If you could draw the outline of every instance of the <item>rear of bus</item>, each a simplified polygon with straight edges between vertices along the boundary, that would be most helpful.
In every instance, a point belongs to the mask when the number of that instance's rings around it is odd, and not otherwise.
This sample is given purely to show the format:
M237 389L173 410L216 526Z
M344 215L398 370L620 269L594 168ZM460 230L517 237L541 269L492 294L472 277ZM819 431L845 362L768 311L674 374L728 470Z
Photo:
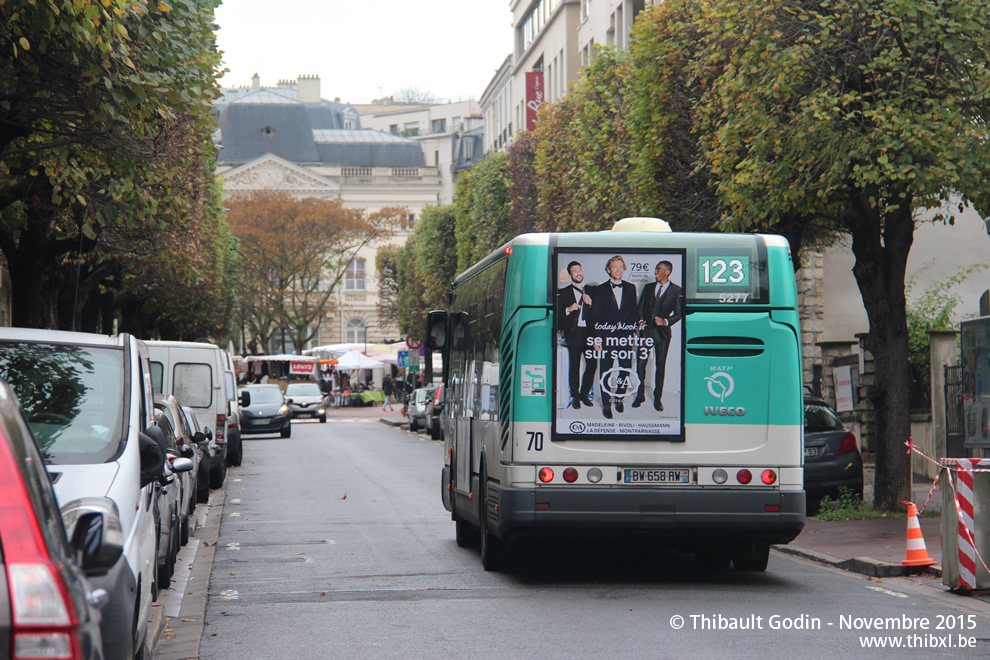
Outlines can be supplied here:
M764 570L769 544L790 543L804 527L805 503L802 474L802 379L799 320L793 267L786 239L775 236L606 231L602 232L521 236L511 243L506 271L500 382L502 396L500 437L494 445L486 442L488 523L494 535L502 539L590 530L619 538L625 533L644 534L681 550L732 559L739 570ZM670 331L647 333L638 317L636 332L629 332L628 297L633 294L652 313L662 307L644 294L666 295L679 288L680 309L662 322ZM586 331L575 334L558 307L560 294L583 300L568 287L574 285L575 263L581 266L588 296ZM587 394L571 391L569 369L577 350L568 350L568 340L581 342L579 383L593 366L593 386ZM615 302L604 293L615 273L616 257L625 265L613 291L625 291L626 304ZM659 389L656 368L663 355L665 376ZM669 273L668 282L657 284L661 269Z

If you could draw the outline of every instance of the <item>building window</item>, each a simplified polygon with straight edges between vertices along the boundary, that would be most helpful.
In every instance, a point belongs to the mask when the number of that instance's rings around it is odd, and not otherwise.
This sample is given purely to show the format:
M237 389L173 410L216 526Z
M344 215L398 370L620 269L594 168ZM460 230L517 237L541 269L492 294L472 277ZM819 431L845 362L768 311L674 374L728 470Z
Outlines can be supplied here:
M446 132L446 119L433 119L432 122L432 134L441 134Z
M394 135L398 135L399 133L399 128L397 124L391 124L389 128L389 132Z
M346 343L367 343L367 327L363 320L359 319L351 319L346 326Z
M407 137L419 136L419 122L406 122L404 126L403 135Z
M346 290L351 291L365 291L365 271L366 259L353 259L348 265L345 276Z
M470 162L472 158L473 154L473 140L470 138L465 138L462 143L462 154L464 162Z

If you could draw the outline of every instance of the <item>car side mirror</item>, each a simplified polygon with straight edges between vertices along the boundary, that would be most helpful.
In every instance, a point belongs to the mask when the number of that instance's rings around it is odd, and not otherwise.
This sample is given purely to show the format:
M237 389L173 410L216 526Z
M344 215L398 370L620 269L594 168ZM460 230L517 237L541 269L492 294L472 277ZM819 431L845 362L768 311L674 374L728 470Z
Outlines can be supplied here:
M195 455L195 451L189 444L184 444L180 449L180 455L184 458L192 459Z
M208 439L206 435L203 431L197 431L193 437L193 442L198 445Z
M122 554L123 546L123 535L118 514L114 511L112 502L104 498L91 498L78 499L68 503L61 511L70 546L76 562L88 576L95 577L104 575L112 569Z
M139 433L140 459L140 487L142 488L160 479L164 468L165 460L165 454L157 441L147 433L156 429L160 435L161 430L156 427L148 427L147 432Z
M293 403L293 399L291 398L286 398L285 401L286 404L291 404Z
M188 458L176 458L169 462L172 473L190 472L194 468L194 464L192 460Z
M249 392L241 392L239 396L239 405L242 407L246 407L250 406L251 399Z

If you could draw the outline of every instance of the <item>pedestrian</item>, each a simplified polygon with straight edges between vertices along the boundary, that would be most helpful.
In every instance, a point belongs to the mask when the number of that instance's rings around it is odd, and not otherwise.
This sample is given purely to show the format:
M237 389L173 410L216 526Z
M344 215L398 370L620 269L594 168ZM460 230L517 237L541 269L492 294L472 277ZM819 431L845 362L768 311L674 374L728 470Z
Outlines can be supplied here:
M385 396L385 401L382 407L382 411L385 411L387 407L390 412L394 410L393 404L394 398L394 393L392 379L386 374L383 379L382 386L383 392Z

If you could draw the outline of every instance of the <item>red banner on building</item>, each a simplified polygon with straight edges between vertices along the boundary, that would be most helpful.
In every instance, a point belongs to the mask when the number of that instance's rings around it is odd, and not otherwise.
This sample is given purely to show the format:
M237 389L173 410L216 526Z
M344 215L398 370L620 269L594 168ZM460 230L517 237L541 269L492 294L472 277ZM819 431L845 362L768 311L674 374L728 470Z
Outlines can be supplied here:
M538 112L545 98L543 70L526 71L526 130L534 131Z

